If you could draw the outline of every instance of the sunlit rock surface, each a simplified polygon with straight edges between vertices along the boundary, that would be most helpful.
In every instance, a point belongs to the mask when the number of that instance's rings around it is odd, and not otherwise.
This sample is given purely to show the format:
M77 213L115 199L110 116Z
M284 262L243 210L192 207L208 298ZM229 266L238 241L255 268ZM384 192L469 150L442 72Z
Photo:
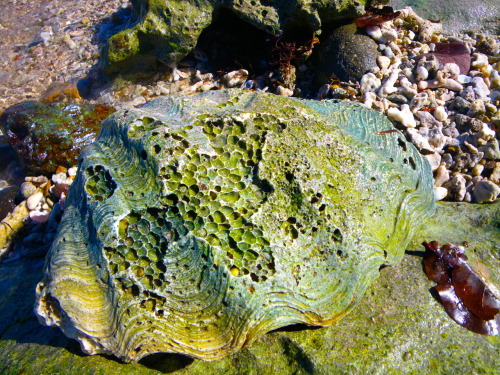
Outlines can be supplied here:
M160 98L140 108L119 112L106 119L97 141L81 154L78 176L71 187L63 220L46 261L44 278L37 287L36 313L45 324L59 326L68 337L78 339L85 353L111 353L126 361L135 361L151 353L166 352L180 353L211 361L236 352L270 330L297 323L325 326L340 319L359 302L369 284L378 276L380 266L400 260L412 234L434 211L431 167L399 132L385 132L393 128L386 118L357 104L303 101L266 94L235 90L212 92L197 96Z

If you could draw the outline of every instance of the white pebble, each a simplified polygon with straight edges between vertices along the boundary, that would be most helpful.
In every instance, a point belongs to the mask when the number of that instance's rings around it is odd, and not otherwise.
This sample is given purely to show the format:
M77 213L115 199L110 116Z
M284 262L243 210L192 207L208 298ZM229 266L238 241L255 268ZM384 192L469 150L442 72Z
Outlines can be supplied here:
M445 81L439 81L438 79L425 81L420 81L418 84L419 89L424 90L430 88L446 88L453 91L459 91L463 90L463 86L458 82L456 80L449 78L447 78L443 80Z
M388 45L388 46L393 53L397 56L402 56L402 52L398 45L394 42L390 42Z
M69 185L72 183L73 179L69 177L67 177L66 173L61 172L61 173L56 174L52 175L51 180L52 178L53 183L57 185L58 184L65 184Z
M499 88L500 88L500 75L498 71L497 70L493 70L490 76L490 88L494 89Z
M67 173L69 177L75 177L78 169L77 167L72 167L68 169Z
M360 85L360 89L362 93L373 92L377 90L381 85L381 80L377 78L375 74L371 73L367 73L361 78Z
M471 83L473 87L473 91L475 95L476 98L479 99L486 100L490 95L490 91L487 85L482 77L477 76L472 79Z
M33 222L40 224L47 222L50 216L50 212L48 211L31 211L29 214L30 217Z
M431 154L427 154L424 156L427 160L429 163L431 167L431 170L434 171L438 168L441 163L441 157L439 153L438 152L434 152Z
M466 84L471 82L472 81L472 77L465 75L460 74L457 78L457 82L459 82L461 84Z
M442 122L446 120L448 118L448 114L446 110L443 106L438 106L434 111L434 116L436 119L437 120Z
M30 211L36 210L35 209L41 201L43 197L43 193L39 191L31 195L27 200L27 206Z
M400 70L399 68L395 68L387 79L382 85L378 91L378 95L381 97L385 97L397 91L397 87L393 87L398 79Z
M416 91L417 86L412 84L408 79L407 77L404 77L399 80L401 87L400 89L405 96L408 96L412 98L419 93Z
M390 66L391 62L391 61L388 57L384 56L378 56L377 59L377 65L382 69L386 69Z
M379 26L372 26L370 27L366 27L365 30L368 35L373 39L376 41L378 41L382 38L382 34L381 30Z
M410 108L407 104L403 104L400 111L398 108L389 108L387 111L387 116L395 120L400 122L405 126L409 128L415 128L416 126L416 122L412 112L411 112Z
M422 66L418 66L415 72L415 79L418 81L423 81L427 80L429 74L427 69L424 66L420 65Z
M495 114L498 110L496 106L494 104L490 103L485 103L485 109L488 113L493 114Z
M450 179L450 175L449 172L444 163L441 163L439 167L436 170L434 180L434 185L435 187L439 187L441 186Z
M443 199L447 196L448 192L448 191L446 188L442 187L434 187L434 195L435 201L439 201Z
M278 95L287 97L291 97L293 94L293 90L290 89L283 86L278 86L276 92Z
M487 141L495 137L496 133L496 132L489 127L487 123L483 123L482 129L481 129L479 133L479 137Z
M373 105L373 102L376 101L377 96L376 95L374 92L366 92L364 95L364 101L363 105L368 108L371 109Z
M231 87L235 87L240 86L245 82L248 77L248 71L244 69L240 69L240 70L230 72L225 75L224 75L223 79L227 86L231 88Z
M480 53L473 53L472 55L475 60L471 64L473 67L478 68L484 67L488 65L488 56L484 54Z
M454 63L447 63L440 69L439 69L438 73L441 77L446 78L448 78L457 79L460 74L460 69L458 65Z
M382 30L382 36L385 40L387 42L392 42L398 39L398 35L396 30L391 28L392 29L386 29Z

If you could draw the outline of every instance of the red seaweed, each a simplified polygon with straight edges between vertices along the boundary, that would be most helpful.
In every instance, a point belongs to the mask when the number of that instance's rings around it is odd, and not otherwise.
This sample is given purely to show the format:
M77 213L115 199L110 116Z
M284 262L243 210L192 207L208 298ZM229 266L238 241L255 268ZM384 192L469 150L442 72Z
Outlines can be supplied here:
M488 335L498 335L500 327L500 300L494 295L481 278L470 266L467 262L467 258L462 247L449 244L440 247L436 241L422 243L426 250L424 256L424 269L429 279L437 283L434 289L439 296L439 300L448 314L455 322L473 332Z

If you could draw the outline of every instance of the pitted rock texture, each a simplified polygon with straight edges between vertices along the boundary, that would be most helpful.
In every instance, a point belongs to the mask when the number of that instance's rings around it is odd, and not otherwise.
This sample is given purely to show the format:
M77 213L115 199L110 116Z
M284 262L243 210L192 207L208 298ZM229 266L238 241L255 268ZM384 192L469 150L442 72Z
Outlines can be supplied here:
M292 324L327 325L340 319L360 301L368 285L378 276L380 266L400 260L414 230L435 211L430 166L399 132L383 132L392 128L386 118L357 104L305 101L233 89L187 97L160 98L140 108L118 112L105 121L98 140L81 154L78 174L71 187L59 231L45 263L45 277L38 285L36 311L43 323L60 327L67 336L78 339L86 353L111 353L126 361L135 361L154 352L176 352L211 361L237 351L270 330Z
M243 20L273 35L300 29L302 33L319 33L323 25L340 19L353 18L362 13L366 0L357 1L349 0L319 1L312 2L301 0L258 1L238 0L132 0L135 15L132 27L122 31L110 38L106 52L106 63L109 72L116 72L135 59L145 63L145 57L153 57L166 64L175 63L185 56L194 48L201 33L224 8L232 11Z

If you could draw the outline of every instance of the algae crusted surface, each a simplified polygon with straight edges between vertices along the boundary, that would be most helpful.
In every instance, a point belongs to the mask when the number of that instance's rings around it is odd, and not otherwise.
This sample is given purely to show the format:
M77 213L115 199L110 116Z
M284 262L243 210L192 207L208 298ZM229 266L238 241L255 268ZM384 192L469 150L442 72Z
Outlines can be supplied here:
M47 258L45 275L37 290L36 314L48 325L59 326L67 336L79 340L85 353L111 353L126 361L136 361L152 353L167 352L180 353L207 360L219 359L248 345L268 331L292 324L328 325L342 318L360 301L370 283L378 276L380 266L399 262L414 230L433 213L432 175L428 164L399 132L385 133L392 125L380 114L352 103L303 101L241 90L227 90L195 96L160 98L142 107L116 113L106 121L96 142L82 153L77 177L71 188L59 232Z
M41 326L32 311L35 287L42 274L43 260L25 258L0 265L0 373L5 374L64 374L68 373L89 374L205 374L209 373L232 374L273 374L277 372L304 374L340 374L347 373L368 374L404 374L497 373L499 362L500 338L475 334L455 324L428 291L434 285L423 273L420 257L407 254L397 266L384 268L378 280L368 288L365 298L342 321L320 329L285 330L269 333L249 347L218 361L208 362L167 354L152 355L134 364L123 364L108 356L86 356L81 353L76 341L68 339L58 329ZM470 244L467 253L470 260L476 253L494 274L500 269L498 251L499 245L499 204L485 205L443 203L438 205L436 216L415 238L409 248L415 251L423 251L420 242L424 240L452 241L457 242L467 240Z

